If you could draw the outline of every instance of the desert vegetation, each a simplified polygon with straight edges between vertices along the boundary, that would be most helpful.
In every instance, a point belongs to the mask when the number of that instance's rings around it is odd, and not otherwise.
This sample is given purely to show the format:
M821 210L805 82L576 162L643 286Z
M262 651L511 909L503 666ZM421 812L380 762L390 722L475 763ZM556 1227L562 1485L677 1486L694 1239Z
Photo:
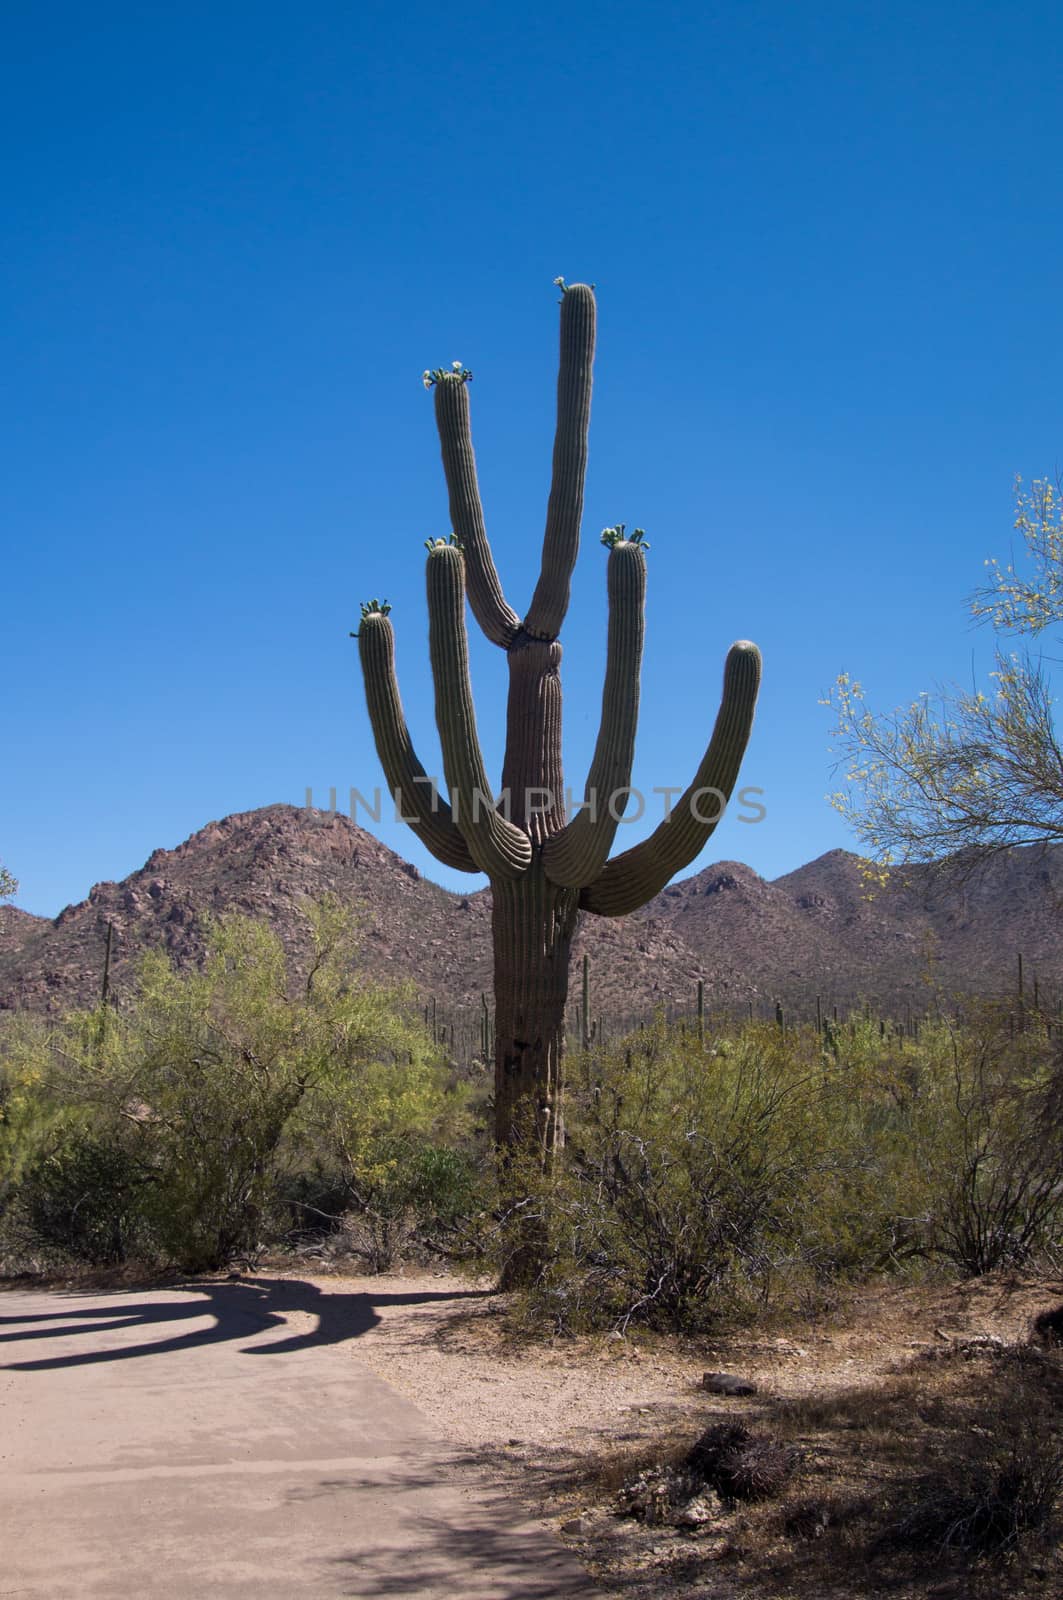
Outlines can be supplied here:
M411 1248L474 1261L505 1275L509 1218L533 1217L544 1251L539 1271L519 1297L529 1323L562 1332L644 1325L693 1332L758 1315L775 1304L828 1298L837 1283L942 1271L970 1275L1058 1260L1063 1202L1058 1146L1063 1086L1056 1016L986 1004L906 1030L872 1017L794 1026L701 1014L694 1024L655 1023L573 1054L563 1155L544 1173L537 1151L496 1164L491 1152L493 1072L486 1058L458 1066L428 1026L411 991L383 988L358 976L354 928L333 903L309 911L311 962L297 972L266 925L234 916L216 922L202 967L177 969L158 951L146 954L132 998L50 1020L19 1013L6 1018L0 1070L0 1199L7 1259L158 1263L188 1270L217 1268L269 1248L351 1245L373 1267L389 1266Z
M909 1296L949 1285L1060 1270L1063 1206L1059 1156L1063 1093L1056 1014L987 1004L909 1029L864 1016L814 1027L702 1014L684 1024L655 1023L571 1054L565 1143L547 1172L534 1144L502 1164L495 1159L491 1061L452 1061L411 991L383 988L358 975L356 929L333 902L309 909L311 961L295 966L265 924L228 916L215 923L202 967L178 969L157 951L143 958L135 991L121 1002L50 1019L10 1014L0 1042L0 1244L7 1273L213 1272L231 1266L377 1272L429 1258L506 1279L506 1253L531 1227L541 1255L537 1274L502 1301L506 1338L522 1349L614 1338L718 1355L781 1326L842 1324L855 1294ZM765 1592L823 1592L828 1566L841 1595L875 1578L899 1586L938 1568L1008 1583L1052 1559L1063 1482L1058 1317L1047 1307L1031 1342L952 1341L919 1353L886 1379L734 1402L631 1453L622 1446L582 1471L580 1499L684 1540L684 1571L729 1554L755 1572Z
M312 958L306 971L294 972L276 935L262 922L228 916L215 923L202 968L178 970L158 951L143 956L134 996L119 1010L105 1004L51 1022L23 1013L7 1019L0 1083L0 1199L5 1252L14 1262L116 1264L131 1262L190 1271L217 1269L236 1259L252 1260L266 1242L293 1244L360 1219L369 1264L389 1265L405 1236L403 1220L412 1207L427 1222L436 1200L467 1182L462 1137L468 1118L468 1090L454 1082L418 1022L409 992L351 980L353 923L334 903L310 909Z

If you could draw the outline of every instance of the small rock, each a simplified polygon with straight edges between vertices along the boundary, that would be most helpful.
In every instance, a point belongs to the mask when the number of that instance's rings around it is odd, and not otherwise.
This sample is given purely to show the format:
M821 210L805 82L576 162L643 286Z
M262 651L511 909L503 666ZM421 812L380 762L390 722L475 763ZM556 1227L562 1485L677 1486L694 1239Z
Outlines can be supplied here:
M694 1497L675 1511L673 1518L674 1525L680 1528L695 1528L703 1526L711 1520L713 1513L713 1507L705 1495Z
M571 1536L579 1536L585 1533L587 1529L587 1524L584 1518L578 1516L568 1520L560 1525L560 1533Z
M705 1372L702 1378L702 1387L710 1392L730 1396L741 1396L754 1395L758 1392L756 1384L732 1374L717 1372Z

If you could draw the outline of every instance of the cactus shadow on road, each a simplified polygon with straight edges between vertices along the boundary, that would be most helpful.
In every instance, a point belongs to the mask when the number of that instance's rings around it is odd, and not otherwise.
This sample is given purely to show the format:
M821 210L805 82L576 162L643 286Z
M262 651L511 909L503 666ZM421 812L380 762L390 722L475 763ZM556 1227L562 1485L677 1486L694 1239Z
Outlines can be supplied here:
M70 1310L26 1316L0 1316L0 1366L13 1370L51 1370L152 1356L206 1345L254 1339L241 1353L257 1356L278 1355L355 1339L381 1321L376 1307L483 1298L492 1291L473 1289L456 1292L375 1295L365 1292L332 1292L303 1279L265 1278L251 1282L181 1283L160 1291L137 1289L123 1292L108 1291L98 1296L81 1291L69 1293ZM123 1332L143 1327L144 1341L63 1353L3 1363L2 1347L7 1342L61 1337L65 1342L81 1333L94 1337L108 1330ZM267 1330L283 1328L292 1313L307 1313L317 1319L312 1327L264 1342L258 1337ZM164 1331L171 1324L175 1330L167 1337L146 1336Z

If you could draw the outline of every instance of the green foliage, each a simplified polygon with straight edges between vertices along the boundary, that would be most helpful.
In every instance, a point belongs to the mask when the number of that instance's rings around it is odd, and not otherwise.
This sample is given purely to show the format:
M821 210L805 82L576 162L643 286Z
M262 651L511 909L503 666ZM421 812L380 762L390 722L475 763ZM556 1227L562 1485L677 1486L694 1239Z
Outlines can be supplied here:
M527 1314L562 1329L643 1323L695 1331L788 1297L822 1299L835 1283L942 1262L969 1274L1026 1262L1057 1248L1063 1209L1058 1162L1058 1121L1050 1113L1057 1068L1051 1040L1033 1027L1016 1042L999 1015L989 1012L961 1031L943 1023L925 1026L919 1041L884 1035L875 1021L844 1026L826 1044L816 1030L747 1025L703 1048L697 1038L660 1027L592 1060L593 1086L578 1093L568 1111L568 1144L552 1178L537 1182L532 1164L513 1162L506 1175L505 1205L541 1247L542 1269L524 1297Z
M376 1017L371 1036L376 1049L336 1056L301 1107L293 1127L292 1142L299 1155L319 1163L338 1185L348 1217L348 1239L374 1272L388 1269L416 1240L425 1241L453 1226L473 1183L470 1159L461 1152L470 1130L466 1095L459 1086L449 1084L436 1052L420 1029L411 1027L401 1015L385 1008Z
M387 1271L412 1254L434 1253L463 1258L479 1250L469 1224L482 1205L479 1175L471 1154L442 1146L424 1143L408 1136L377 1145L377 1160L363 1172L349 1174L346 1195L348 1210L345 1220L346 1242L373 1273Z
M10 897L17 892L18 882L0 862L0 900Z
M23 1157L19 1190L24 1213L41 1240L87 1259L118 1259L131 1248L191 1271L213 1268L254 1251L270 1227L281 1175L304 1149L309 1118L329 1128L324 1157L343 1150L348 1185L373 1178L383 1138L426 1134L447 1097L437 1069L404 1008L404 996L352 981L353 935L349 917L329 904L310 911L312 959L303 979L291 972L279 938L263 924L231 916L215 923L202 970L176 972L160 951L143 958L135 999L123 1012L76 1013L54 1027L46 1041L9 1052L8 1081L25 1083L35 1074L50 1100L77 1129L60 1131L37 1160Z
M844 672L826 701L836 715L833 736L846 785L830 798L878 863L932 859L949 853L1063 839L1063 757L1057 737L1050 677L1043 658L1026 650L997 650L987 691L949 686L885 714L871 710L861 684ZM1017 479L1015 528L1024 536L1027 572L989 560L989 583L970 596L971 613L1001 633L1035 636L1063 618L1063 507L1058 488L1042 478L1027 489Z
M59 1126L24 1174L19 1191L22 1214L36 1243L48 1251L94 1265L117 1265L137 1256L145 1246L151 1249L145 1222L144 1189L151 1179L130 1147L113 1137L112 1131L69 1122Z
M1063 1211L1059 1164L1060 1128L1056 1105L1059 1072L1057 1047L1034 1017L1028 1029L1013 1037L1007 1015L988 1006L964 1030L941 1025L923 1041L904 1133L912 1199L923 1198L922 1213L913 1207L908 1224L911 1252L939 1258L970 1276L1024 1264L1058 1250Z
M45 1082L49 1059L47 1030L40 1019L27 1015L11 1014L2 1019L0 1030L0 1219L5 1214L27 1169L45 1147L49 1134L62 1118L61 1109L48 1094Z
M1015 479L1014 529L1021 534L1025 548L1027 572L1018 571L1012 563L1003 566L995 559L987 560L989 582L971 595L971 610L976 617L988 619L996 630L1012 633L1038 633L1063 619L1063 495L1060 484L1046 478L1036 479L1026 488L1021 477Z
M909 706L883 715L867 707L862 685L841 674L829 701L837 719L833 735L844 767L846 787L831 796L832 802L879 863L931 859L960 850L1063 839L1063 765L1054 732L1051 685L1041 662L1023 654L997 652L991 693L955 688L921 696Z
M546 1172L530 1138L485 1175L477 1156L477 1126L467 1090L453 1080L400 994L353 980L350 921L330 905L311 912L311 962L298 976L269 928L237 918L218 921L201 970L177 973L159 952L143 960L136 997L120 1012L102 1008L50 1022L15 1016L0 1027L0 1213L8 1239L28 1240L31 1254L110 1264L133 1258L196 1270L215 1268L290 1233L331 1232L377 1271L413 1252L493 1258L509 1283L531 1279L520 1301L529 1320L563 1329L644 1323L691 1332L785 1302L824 1304L840 1281L944 1267L968 1274L1059 1259L1063 1205L1058 1159L1063 1083L1057 1041L1034 1010L1016 1019L988 1006L962 1024L924 1022L916 1039L863 1020L817 1029L759 1023L689 1033L659 1024L614 1047L584 1053L580 1087L566 1106L567 1142Z

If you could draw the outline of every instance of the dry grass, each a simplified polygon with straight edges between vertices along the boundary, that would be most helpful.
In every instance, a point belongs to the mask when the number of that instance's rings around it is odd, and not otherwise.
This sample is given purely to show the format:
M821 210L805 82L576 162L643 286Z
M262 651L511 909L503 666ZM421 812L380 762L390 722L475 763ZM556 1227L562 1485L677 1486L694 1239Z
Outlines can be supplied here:
M762 1554L796 1574L823 1569L852 1578L858 1567L879 1587L915 1585L938 1573L957 1573L986 1593L1015 1593L1024 1576L1036 1576L1058 1544L1063 1497L1063 1362L1028 1346L965 1345L958 1341L937 1360L915 1355L907 1372L829 1396L785 1402L777 1409L780 1429L803 1441L809 1466L801 1502L783 1507L781 1518L765 1520ZM813 1556L801 1553L795 1544L810 1531L821 1543ZM789 1558L776 1536L780 1531L791 1540Z
M1055 1520L1058 1509L1051 1442L1063 1433L1063 1352L1049 1343L1029 1344L1035 1318L1063 1297L1059 1281L998 1275L959 1284L875 1285L801 1318L692 1343L664 1335L533 1340L519 1336L502 1297L466 1302L440 1315L421 1307L414 1338L382 1327L371 1348L384 1358L381 1376L419 1387L414 1397L444 1425L455 1414L471 1459L533 1505L574 1548L611 1600L825 1600L859 1600L878 1593L896 1599L1063 1596ZM700 1526L678 1525L654 1503L674 1487L682 1495L691 1448L707 1429L738 1424L754 1436L776 1439L797 1465L780 1492L757 1501L710 1495L712 1515ZM729 1371L756 1381L758 1394L737 1399L709 1395L699 1384L704 1369ZM641 1482L653 1505L649 1517L630 1514ZM1013 1446L1027 1446L1024 1469L1014 1473ZM561 1429L538 1427L547 1416L564 1417Z
M670 1412L661 1427L611 1449L606 1442L552 1480L554 1516L581 1514L580 1551L607 1591L626 1600L672 1600L753 1592L761 1600L846 1600L879 1593L906 1600L924 1597L1019 1597L1063 1594L1060 1536L1063 1511L1063 1349L1032 1337L1035 1312L1058 1299L1058 1286L1000 1278L961 1285L869 1291L851 1300L832 1321L793 1329L791 1337L728 1339L711 1346L711 1364L758 1378L760 1392L750 1399L692 1402L684 1418ZM718 1442L737 1427L759 1438L773 1438L798 1466L759 1501L724 1496L713 1518L702 1528L623 1527L618 1516L626 1485L652 1479L655 1468L683 1472L698 1434L713 1428Z

